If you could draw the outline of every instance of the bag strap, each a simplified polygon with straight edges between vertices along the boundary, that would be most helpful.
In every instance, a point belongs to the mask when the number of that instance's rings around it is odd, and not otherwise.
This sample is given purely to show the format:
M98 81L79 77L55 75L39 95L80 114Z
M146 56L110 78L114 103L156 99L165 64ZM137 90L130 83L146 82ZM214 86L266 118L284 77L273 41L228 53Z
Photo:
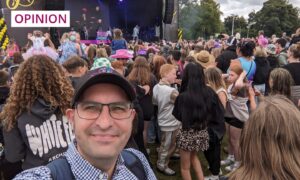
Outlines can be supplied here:
M65 156L61 156L60 158L54 160L48 164L47 165L51 172L51 176L53 180L70 179L75 180L75 178L72 171L70 166Z
M140 159L132 152L128 150L123 150L121 153L122 156L124 160L125 164L126 167L140 180L146 180L146 175L143 164L142 163Z

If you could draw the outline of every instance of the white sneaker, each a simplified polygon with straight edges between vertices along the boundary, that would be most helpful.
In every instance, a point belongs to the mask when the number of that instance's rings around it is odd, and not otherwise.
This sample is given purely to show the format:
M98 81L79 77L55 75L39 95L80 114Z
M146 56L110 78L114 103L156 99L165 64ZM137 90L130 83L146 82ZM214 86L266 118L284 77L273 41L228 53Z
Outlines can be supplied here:
M212 176L207 176L203 179L206 180L219 180L219 176L211 175Z
M221 161L221 165L229 165L233 163L234 163L235 160L233 155L229 155L226 159Z
M225 170L229 172L235 171L240 165L240 162L235 162L235 163L229 166L225 167Z

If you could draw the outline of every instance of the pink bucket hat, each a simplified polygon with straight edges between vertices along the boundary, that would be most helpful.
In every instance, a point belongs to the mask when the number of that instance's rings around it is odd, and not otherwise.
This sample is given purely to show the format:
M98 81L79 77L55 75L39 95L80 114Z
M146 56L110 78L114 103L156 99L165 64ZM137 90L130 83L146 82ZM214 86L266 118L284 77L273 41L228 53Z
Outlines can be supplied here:
M119 49L121 50L117 50L116 53L117 54L111 55L111 58L118 59L129 59L133 58L133 55L128 52L128 50L124 49Z

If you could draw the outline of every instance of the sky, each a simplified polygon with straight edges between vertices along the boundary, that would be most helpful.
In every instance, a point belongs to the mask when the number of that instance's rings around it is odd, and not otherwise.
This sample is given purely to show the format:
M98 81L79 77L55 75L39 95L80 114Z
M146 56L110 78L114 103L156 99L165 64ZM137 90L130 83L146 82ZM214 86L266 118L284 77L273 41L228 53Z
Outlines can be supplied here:
M233 14L241 16L243 16L247 19L248 18L248 14L254 10L257 12L258 11L262 8L263 4L266 0L215 0L220 4L220 8L223 13L222 20L224 20L224 18ZM295 7L296 7L300 8L300 0L290 0L289 2Z

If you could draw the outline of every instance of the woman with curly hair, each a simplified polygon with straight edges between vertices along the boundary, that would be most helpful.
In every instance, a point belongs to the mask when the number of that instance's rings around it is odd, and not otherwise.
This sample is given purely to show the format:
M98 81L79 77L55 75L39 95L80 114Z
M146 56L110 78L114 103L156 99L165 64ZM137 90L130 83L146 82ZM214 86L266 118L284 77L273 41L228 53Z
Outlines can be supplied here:
M70 108L71 100L73 96L73 90L72 86L65 76L61 67L49 57L42 55L38 55L30 58L23 63L18 70L14 78L14 82L12 85L10 95L0 115L4 127L5 153L6 159L11 162L15 162L23 160L22 168L27 169L46 164L62 155L73 138L72 130L71 126L63 115L66 109Z

